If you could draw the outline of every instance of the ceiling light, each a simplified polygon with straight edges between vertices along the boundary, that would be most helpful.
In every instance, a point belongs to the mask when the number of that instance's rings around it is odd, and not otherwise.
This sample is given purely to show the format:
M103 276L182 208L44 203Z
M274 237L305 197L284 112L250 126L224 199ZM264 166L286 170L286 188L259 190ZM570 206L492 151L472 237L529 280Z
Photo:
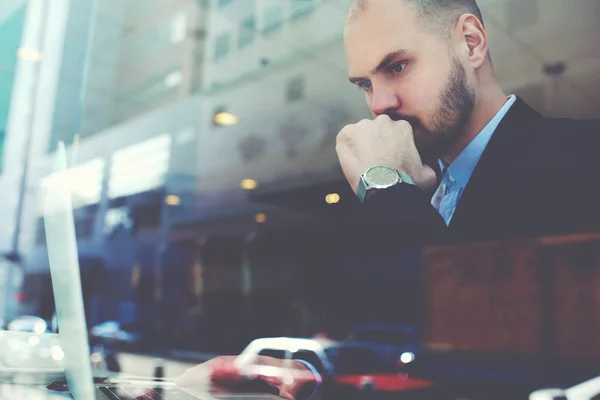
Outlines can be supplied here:
M173 195L169 195L165 197L165 202L167 205L176 206L177 206L181 204L181 200L179 196Z
M267 218L266 214L262 213L259 213L255 215L255 221L259 223L265 223Z
M237 124L238 120L238 117L228 112L223 112L216 113L213 120L213 121L215 125L229 126Z
M340 197L339 194L335 193L330 193L325 197L325 201L329 204L335 204L339 202L340 201Z
M245 179L240 182L240 187L243 189L248 190L252 190L256 189L257 185L257 183L255 180L251 179Z

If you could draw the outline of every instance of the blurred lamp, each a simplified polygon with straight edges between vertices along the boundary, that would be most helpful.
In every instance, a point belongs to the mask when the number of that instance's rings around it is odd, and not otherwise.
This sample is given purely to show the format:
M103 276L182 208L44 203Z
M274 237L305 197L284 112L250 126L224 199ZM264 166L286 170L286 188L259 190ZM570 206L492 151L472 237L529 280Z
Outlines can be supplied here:
M415 355L411 352L403 352L400 357L400 361L405 364L408 364L414 361L415 357Z
M340 201L340 197L339 194L335 193L330 193L325 197L325 201L329 204L335 204L339 202Z
M243 189L248 190L252 190L256 189L257 185L257 183L255 180L251 179L245 179L240 182L240 187Z
M265 223L267 219L267 218L266 214L262 213L260 213L255 215L255 221L259 223Z
M176 206L177 206L181 204L181 200L179 196L173 195L169 195L165 197L165 202L167 205Z
M56 345L51 348L51 355L54 360L59 361L63 360L64 356L64 352L62 350L60 346Z
M96 352L95 352L91 354L90 359L92 363L96 363L96 364L101 362L102 361L102 357L100 353Z
M45 332L47 328L47 324L44 322L38 322L34 327L34 332L38 334L41 334Z
M228 112L223 111L215 114L213 120L214 124L224 126L229 126L237 124L238 120L238 117Z

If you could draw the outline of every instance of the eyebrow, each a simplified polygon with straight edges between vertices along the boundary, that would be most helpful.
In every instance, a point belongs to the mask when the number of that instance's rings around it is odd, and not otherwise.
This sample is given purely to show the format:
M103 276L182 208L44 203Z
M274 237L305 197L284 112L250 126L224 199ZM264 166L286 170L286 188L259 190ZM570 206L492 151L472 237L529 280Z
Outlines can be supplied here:
M411 54L409 51L403 49L401 50L395 51L387 54L380 62L371 72L371 74L376 74L380 72L394 62L398 58L402 57L406 57ZM361 81L366 80L366 78L362 77L349 77L349 81L354 84Z

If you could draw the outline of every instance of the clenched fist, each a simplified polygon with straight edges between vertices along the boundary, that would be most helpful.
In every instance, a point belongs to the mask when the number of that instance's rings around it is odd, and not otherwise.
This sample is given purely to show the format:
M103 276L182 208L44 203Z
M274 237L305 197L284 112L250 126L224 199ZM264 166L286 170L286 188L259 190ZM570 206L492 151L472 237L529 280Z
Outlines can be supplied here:
M393 121L388 115L380 115L373 120L363 120L355 124L348 125L341 130L337 137L336 151L344 174L352 189L356 193L361 175L371 167L377 165L389 166L411 177L417 186L422 189L432 189L436 183L436 176L434 170L429 165L424 165L418 152L415 143L411 125L405 121Z

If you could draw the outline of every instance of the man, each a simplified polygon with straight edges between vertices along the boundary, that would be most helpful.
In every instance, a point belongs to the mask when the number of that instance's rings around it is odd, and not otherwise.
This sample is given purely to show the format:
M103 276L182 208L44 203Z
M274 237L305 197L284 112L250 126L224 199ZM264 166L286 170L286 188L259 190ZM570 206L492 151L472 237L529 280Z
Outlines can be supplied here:
M519 99L504 94L496 78L488 51L488 39L478 5L472 0L355 0L351 8L345 30L345 46L351 82L363 90L374 119L347 126L339 133L336 148L345 177L363 204L362 208L345 229L369 251L390 250L403 241L477 240L597 230L600 226L600 213L596 209L600 203L600 191L596 182L596 153L600 146L600 130L597 122L562 119L545 119ZM274 384L285 391L286 396L294 396L294 391L287 390L280 380ZM299 371L309 366L297 364ZM186 379L194 379L191 372Z

